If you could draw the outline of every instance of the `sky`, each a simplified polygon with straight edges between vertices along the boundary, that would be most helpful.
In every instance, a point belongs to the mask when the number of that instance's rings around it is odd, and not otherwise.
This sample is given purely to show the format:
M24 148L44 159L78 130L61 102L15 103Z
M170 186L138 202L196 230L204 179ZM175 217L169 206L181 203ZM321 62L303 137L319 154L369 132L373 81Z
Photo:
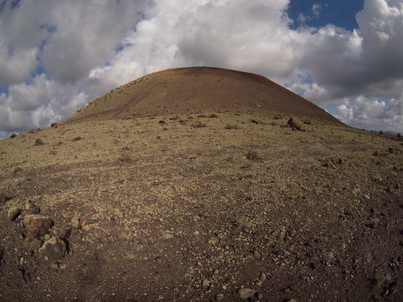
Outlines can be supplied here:
M260 74L303 96L347 124L359 128L403 133L403 2L399 0L202 0L86 0L55 1L51 0L0 0L0 138L31 129L47 127L53 122L61 121L106 92L146 74L170 68L192 66L207 66L227 68Z

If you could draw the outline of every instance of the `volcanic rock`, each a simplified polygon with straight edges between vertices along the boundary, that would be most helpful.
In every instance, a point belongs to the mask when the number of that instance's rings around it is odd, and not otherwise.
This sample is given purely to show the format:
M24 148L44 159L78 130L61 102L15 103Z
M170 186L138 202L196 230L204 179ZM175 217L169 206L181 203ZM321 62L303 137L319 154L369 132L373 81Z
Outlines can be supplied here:
M39 252L44 255L48 257L51 260L58 260L63 258L67 251L65 242L59 238L53 237L48 240L44 242L42 246L39 248Z
M34 238L40 237L45 235L49 233L49 229L53 226L53 224L52 220L45 216L41 215L26 215L23 221L25 229L29 237Z
M8 211L8 217L10 221L15 221L13 220L17 219L21 212L21 210L17 207L11 207Z

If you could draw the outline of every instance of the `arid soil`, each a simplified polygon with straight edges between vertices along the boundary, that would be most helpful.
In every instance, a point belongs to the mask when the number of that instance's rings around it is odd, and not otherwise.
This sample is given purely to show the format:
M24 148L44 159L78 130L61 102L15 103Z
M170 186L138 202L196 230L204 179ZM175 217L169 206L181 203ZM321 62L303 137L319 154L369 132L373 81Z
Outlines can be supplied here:
M232 70L218 68L200 67L170 69L144 76L115 89L92 102L87 106L66 120L66 123L73 123L79 121L100 121L138 117L184 115L199 112L228 112L254 114L270 113L309 117L334 123L341 124L337 119L307 100L264 77L259 75Z
M0 301L319 301L403 301L402 273L401 269L403 237L402 215L403 207L403 142L400 138L356 129L322 120L299 118L300 131L287 125L290 115L249 112L236 113L213 111L201 113L195 112L147 116L134 116L123 119L85 120L22 134L0 141ZM52 224L48 234L35 233L28 220L39 216Z

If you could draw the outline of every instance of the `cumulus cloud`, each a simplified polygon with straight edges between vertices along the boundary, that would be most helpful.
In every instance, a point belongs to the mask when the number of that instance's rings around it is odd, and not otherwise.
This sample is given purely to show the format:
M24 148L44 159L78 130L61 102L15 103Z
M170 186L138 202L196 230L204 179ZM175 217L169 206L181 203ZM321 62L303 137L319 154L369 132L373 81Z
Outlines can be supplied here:
M401 98L401 87L403 76L403 58L400 53L403 46L403 5L400 1L372 0L366 0L363 10L357 14L358 29L351 32L331 25L316 30L307 40L298 66L311 76L318 85L329 91L329 99L321 100L325 102L335 99L363 93L369 95L390 98Z
M51 78L61 82L75 83L88 75L93 68L103 64L114 56L120 42L127 32L133 30L135 26L144 17L141 13L148 6L153 4L149 0L137 0L103 1L91 0L83 2L78 0L62 1L39 0L37 1L21 1L20 5L15 8L12 1L6 1L1 12L0 25L0 34L2 38L0 44L0 66L9 67L0 69L0 79L3 85L26 80L30 73L40 64Z
M365 128L375 130L385 130L397 132L403 132L403 101L394 99L386 100L378 98L371 98L360 96L354 99L345 99L341 101L342 104L338 105L335 111L335 116L344 122L361 128Z
M400 0L365 0L364 9L357 14L358 29L351 31L330 25L319 28L291 28L292 21L286 13L290 0L263 1L251 0L183 0L167 1L157 0L81 1L77 0L65 1L38 0L34 1L20 1L16 8L7 0L0 10L0 92L0 131L21 131L31 128L48 126L51 121L64 119L81 106L112 89L145 74L173 67L201 65L223 67L258 73L283 84L321 106L332 106L334 114L349 123L388 123L397 129L403 128L401 116L403 77L403 5ZM317 4L312 7L313 16L321 13L322 6Z
M59 121L71 114L83 106L88 100L88 96L82 92L77 92L75 87L63 85L46 78L46 75L42 74L35 77L32 84L27 84L23 83L11 85L8 90L8 95L4 93L0 94L0 129L4 132L19 131L46 126L55 121Z

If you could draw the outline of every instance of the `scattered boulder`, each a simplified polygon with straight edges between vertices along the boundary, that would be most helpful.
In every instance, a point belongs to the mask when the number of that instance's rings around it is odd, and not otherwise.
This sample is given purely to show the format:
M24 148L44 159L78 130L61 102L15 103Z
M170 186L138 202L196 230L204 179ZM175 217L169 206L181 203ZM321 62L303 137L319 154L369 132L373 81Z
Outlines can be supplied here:
M294 130L302 131L306 131L306 130L302 123L296 119L294 118L290 118L287 123L287 125L293 129Z
M11 207L8 211L8 217L10 221L12 221L16 220L21 213L21 210L17 207Z
M53 237L48 240L44 242L42 246L39 248L39 252L44 255L50 260L58 260L62 259L65 255L67 251L66 245L64 241L58 238L54 237Z
M44 145L44 142L39 138L37 139L36 140L34 145L36 146L40 146Z
M53 226L53 224L52 220L45 216L39 215L26 215L23 222L27 233L29 237L34 238L40 237L45 235L49 233L49 229Z

